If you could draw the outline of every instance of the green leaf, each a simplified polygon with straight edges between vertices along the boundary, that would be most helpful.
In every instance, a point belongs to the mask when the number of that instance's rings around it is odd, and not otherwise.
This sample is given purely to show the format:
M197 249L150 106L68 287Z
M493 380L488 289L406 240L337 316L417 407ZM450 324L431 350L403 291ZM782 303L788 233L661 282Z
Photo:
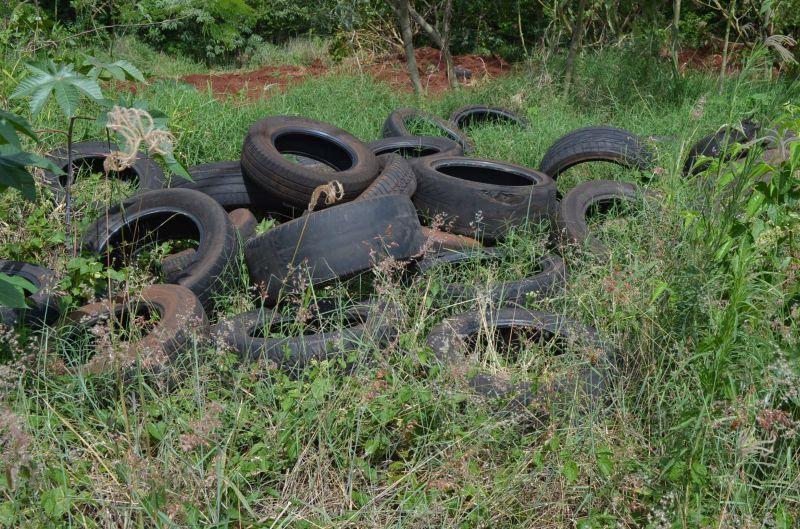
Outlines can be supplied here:
M0 306L15 308L26 308L25 295L23 289L15 282L13 277L0 273Z
M596 462L599 470L606 478L610 477L613 473L613 462L611 458L613 454L610 451L605 450L598 452Z
M51 518L58 518L64 515L70 507L70 501L69 496L71 492L66 486L60 486L44 492L41 498L41 505L45 514Z
M80 92L94 100L102 99L102 92L96 81L88 78L74 70L74 64L56 64L52 60L41 65L25 64L31 74L21 81L12 94L11 99L30 96L30 106L32 115L38 115L41 111L50 97L54 95L59 106L67 117L74 117L80 100Z
M703 463L698 461L692 463L690 470L690 475L692 482L699 486L704 485L707 479L708 473L707 469Z
M754 191L747 203L746 210L746 217L749 219L756 215L758 213L766 198L766 197L762 192L758 191Z
M17 189L21 192L26 199L31 200L35 200L36 196L36 189L34 180L32 176L24 167L17 165L6 165L2 156L0 156L0 187L4 190L9 187Z
M0 109L0 144L9 144L21 149L17 133L25 134L35 141L38 141L37 136L26 119L15 114Z
M578 466L576 462L570 459L564 462L562 472L568 483L573 483L578 479L579 472Z

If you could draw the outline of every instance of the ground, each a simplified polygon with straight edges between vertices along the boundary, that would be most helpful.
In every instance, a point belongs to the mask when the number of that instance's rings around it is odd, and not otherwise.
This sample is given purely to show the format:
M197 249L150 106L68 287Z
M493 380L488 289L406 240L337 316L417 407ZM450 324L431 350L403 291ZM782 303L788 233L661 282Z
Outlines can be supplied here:
M549 223L520 226L502 244L508 255L499 266L480 262L411 279L384 266L372 274L307 294L347 305L364 293L377 293L403 309L392 317L399 337L387 347L368 338L347 356L358 368L346 374L337 362L323 363L294 378L266 362L242 363L235 353L200 337L158 377L141 373L125 384L117 374L95 377L55 370L56 360L77 355L74 345L58 328L34 335L3 333L1 441L0 524L10 527L540 528L639 527L791 528L800 520L800 470L798 466L798 251L791 235L797 229L793 190L765 194L762 201L727 192L731 174L722 169L692 180L680 173L687 148L699 138L751 114L797 126L796 87L747 72L718 89L717 77L691 71L675 80L667 61L645 61L623 49L582 56L572 93L566 97L558 81L561 60L542 58L512 66L485 60L490 74L467 88L418 98L391 83L403 66L394 61L376 78L355 68L296 67L271 69L243 96L206 91L207 73L198 78L199 90L175 79L191 73L191 65L154 58L148 71L161 70L134 97L166 113L177 140L176 154L187 165L238 158L248 126L265 115L294 114L331 122L365 140L376 139L390 110L413 104L444 117L463 104L489 103L514 108L531 122L527 129L497 125L469 128L478 155L535 167L553 141L577 127L607 123L662 140L651 144L657 163L645 173L603 164L577 167L557 180L562 194L583 180L608 178L636 183L658 193L638 213L594 226L611 248L610 259L599 259L576 248L565 250L569 277L564 291L526 301L528 308L564 315L594 328L619 358L608 399L599 405L578 399L555 404L545 421L531 410L510 410L503 401L480 398L432 357L425 338L442 319L486 304L486 291L499 281L531 274L550 247ZM65 278L61 286L79 305L109 284L102 265L90 256L71 260L63 245L63 209L44 198L31 204L5 192L0 199L0 247L3 256L47 264ZM509 373L538 383L569 371L578 349L565 356L546 355L534 340L521 347L525 367ZM214 322L257 306L256 290L244 273L218 299L210 316ZM35 125L45 133L42 150L62 142L60 117L49 107ZM77 229L95 219L96 186L89 186L75 199ZM129 267L119 287L134 291L158 279L142 268ZM477 286L475 299L456 302L445 297L443 286L456 280ZM760 175L752 163L734 174L748 193ZM103 137L94 122L78 122L78 139ZM507 363L485 354L485 369L506 372ZM785 165L773 185L787 181L794 166ZM263 83L286 84L262 99ZM232 90L243 86L234 71ZM487 353L503 344L489 340ZM287 314L303 322L301 310Z

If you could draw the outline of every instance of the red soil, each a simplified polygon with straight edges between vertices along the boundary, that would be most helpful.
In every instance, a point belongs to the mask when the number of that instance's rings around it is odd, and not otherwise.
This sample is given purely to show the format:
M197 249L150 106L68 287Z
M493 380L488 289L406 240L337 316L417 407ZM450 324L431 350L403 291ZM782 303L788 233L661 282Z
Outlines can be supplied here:
M243 93L250 99L268 97L275 91L311 78L324 75L329 71L320 61L316 61L309 66L287 66L265 67L254 71L234 72L219 74L191 74L180 79L194 86L199 90L207 90L209 86L214 95L221 97ZM439 94L449 89L444 62L440 51L429 47L425 47L415 50L418 68L423 86L429 94ZM462 80L461 85L471 85L484 78L510 74L510 65L497 56L462 55L454 57L454 64L471 72L471 78ZM377 79L387 83L400 90L411 91L412 87L409 79L404 54L397 54L365 66L365 71Z

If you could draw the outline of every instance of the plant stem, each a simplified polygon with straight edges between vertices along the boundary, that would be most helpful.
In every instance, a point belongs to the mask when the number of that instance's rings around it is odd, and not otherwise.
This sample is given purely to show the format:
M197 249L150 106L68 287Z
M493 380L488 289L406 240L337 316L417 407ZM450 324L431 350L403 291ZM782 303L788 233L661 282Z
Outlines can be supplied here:
M70 116L67 137L67 178L65 188L65 221L67 250L75 258L75 249L72 243L71 216L71 186L74 174L73 161L72 144L74 125L78 117Z
M586 5L586 0L580 0L577 9L576 19L574 24L565 67L564 92L566 96L569 92L574 70L574 62L578 47L583 31L583 25L584 13Z

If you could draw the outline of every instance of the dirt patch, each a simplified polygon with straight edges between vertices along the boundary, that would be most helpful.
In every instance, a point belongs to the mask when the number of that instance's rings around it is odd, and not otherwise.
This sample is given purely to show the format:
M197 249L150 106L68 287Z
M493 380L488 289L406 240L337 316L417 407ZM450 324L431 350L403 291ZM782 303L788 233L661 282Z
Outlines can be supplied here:
M251 71L188 75L181 78L182 81L190 84L202 91L210 88L215 97L223 97L244 93L250 100L266 97L291 85L297 84L314 77L325 75L330 70L320 61L316 61L309 66L270 66ZM483 79L507 75L511 72L511 66L506 62L497 56L462 55L454 57L460 84L467 86L474 84ZM414 50L422 84L429 94L437 94L447 91L449 87L443 58L440 51L429 47L424 47ZM377 79L403 91L411 91L412 87L407 71L405 57L402 53L386 57L364 66L364 71Z
M460 84L465 85L474 84L483 79L502 76L511 73L511 66L498 56L460 55L453 58L457 71ZM430 94L436 94L447 91L449 87L444 60L440 51L429 47L423 47L415 50L415 56L423 88ZM404 53L400 53L367 66L367 71L379 80L386 82L394 87L407 91L412 91L412 87L407 71L407 65Z
M325 74L328 70L320 61L316 61L309 66L296 66L286 65L271 67L264 67L254 71L236 72L229 72L217 74L195 74L184 76L181 80L194 86L199 90L207 90L209 86L213 94L217 96L225 96L234 95L244 92L249 99L257 99L267 96L290 85L299 83L309 78Z

